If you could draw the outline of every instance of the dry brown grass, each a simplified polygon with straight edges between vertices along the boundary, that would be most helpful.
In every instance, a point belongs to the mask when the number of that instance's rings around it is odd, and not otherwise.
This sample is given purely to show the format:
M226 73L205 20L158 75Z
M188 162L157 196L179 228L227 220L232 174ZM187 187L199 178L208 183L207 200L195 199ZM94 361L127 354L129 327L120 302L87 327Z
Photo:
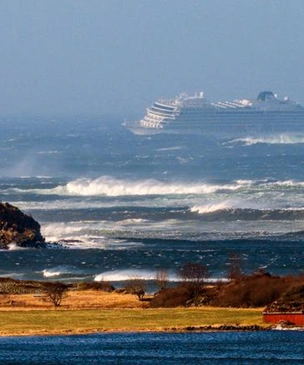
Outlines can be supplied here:
M68 296L63 301L61 307L55 307L44 297L39 297L29 294L0 295L0 336L29 335L65 334L88 333L108 331L181 331L190 326L212 326L216 329L220 325L228 324L237 325L255 325L264 326L262 318L262 309L248 310L203 307L199 308L160 308L154 309L148 308L149 302L145 301L139 301L134 295L117 293L110 293L93 290L79 291L68 291Z
M148 306L148 302L140 302L134 295L128 294L121 294L113 292L111 293L93 290L87 290L85 291L69 291L66 298L62 302L60 309L72 310L91 309L104 309L127 308L145 308ZM10 295L0 295L0 311L41 310L47 310L54 309L54 307L47 297L43 296L35 296L32 294L12 294Z

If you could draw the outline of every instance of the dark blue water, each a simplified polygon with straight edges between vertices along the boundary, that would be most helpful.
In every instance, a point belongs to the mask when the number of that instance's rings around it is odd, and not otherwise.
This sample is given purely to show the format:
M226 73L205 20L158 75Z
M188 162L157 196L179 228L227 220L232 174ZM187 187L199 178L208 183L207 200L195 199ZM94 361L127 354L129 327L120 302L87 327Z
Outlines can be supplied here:
M137 333L121 334L123 333L76 336L30 337L0 338L0 362L4 364L130 364L251 364L299 364L304 363L304 332L292 331L269 331L267 332L224 332L180 334L152 333L145 334Z

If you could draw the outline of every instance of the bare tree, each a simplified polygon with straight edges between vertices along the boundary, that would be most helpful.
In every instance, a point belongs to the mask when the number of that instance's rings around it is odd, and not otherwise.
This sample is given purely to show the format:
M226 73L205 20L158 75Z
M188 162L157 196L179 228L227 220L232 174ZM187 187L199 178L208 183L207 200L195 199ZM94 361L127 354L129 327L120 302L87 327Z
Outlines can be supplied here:
M136 295L140 301L143 300L146 290L146 283L144 279L139 276L131 276L129 281L127 283L126 287L126 291L131 294Z
M67 290L68 292L68 287L66 284L60 283L56 282L58 283L49 283L45 285L44 292L47 297L55 307L56 307L60 306L62 301L66 296Z
M195 300L197 299L205 284L206 280L209 276L208 268L204 265L197 263L188 262L182 266L179 272L179 276L183 281L184 285L188 288L190 296Z
M168 272L165 270L161 270L157 272L156 277L156 284L159 290L159 291L163 291L168 285L169 280L168 277Z
M229 264L228 275L228 279L233 280L237 280L242 278L244 274L243 273L241 266L242 266L241 259L240 255L237 253L232 253L229 253Z

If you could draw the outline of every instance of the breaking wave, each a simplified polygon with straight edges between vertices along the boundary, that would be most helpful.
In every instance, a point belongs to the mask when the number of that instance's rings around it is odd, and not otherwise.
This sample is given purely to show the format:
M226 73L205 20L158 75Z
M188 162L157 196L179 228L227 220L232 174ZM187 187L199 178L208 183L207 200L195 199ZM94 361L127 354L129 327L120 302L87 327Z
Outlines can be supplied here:
M201 206L194 206L189 210L192 212L196 212L200 214L210 213L213 212L231 209L229 202L222 202L220 203L208 204Z
M149 270L131 269L128 269L124 270L117 270L107 271L97 275L94 279L94 281L104 281L102 280L109 281L125 281L130 280L133 278L139 278L139 277L145 280L155 280L156 276L156 271Z
M75 268L66 266L60 266L56 267L48 269L44 269L42 272L44 277L47 278L60 276L64 275L68 275L74 273L75 273Z
M193 184L189 183L179 183L163 182L151 179L147 180L132 181L124 180L119 180L107 177L101 177L97 179L79 179L68 183L65 187L66 192L71 195L91 196L98 195L114 196L135 195L172 195L195 194L204 194L213 193L219 190L236 190L242 186L236 183L223 185L200 183Z
M179 197L182 195L203 195L221 193L232 193L242 191L245 189L251 189L253 193L257 190L267 190L279 187L286 189L304 187L304 181L288 180L239 180L223 183L209 183L204 181L194 183L177 181L177 182L148 179L140 180L134 180L118 179L106 176L103 176L95 179L82 178L71 181L64 185L60 185L54 188L36 189L22 189L10 188L2 192L9 193L15 192L19 194L55 195L59 196L74 197L117 197L126 196L130 197L135 196L164 196ZM110 207L114 202L101 202L97 201L78 201L76 202L79 207L104 207L106 203ZM51 208L56 210L63 201L53 200ZM76 204L72 201L66 201L63 210ZM20 202L21 206L30 207L29 202ZM36 209L43 204L37 203ZM115 204L121 204L118 200ZM32 203L32 208L35 208Z
M157 270L132 269L118 270L107 271L102 273L95 276L94 281L104 281L113 282L126 281L138 278L148 281L155 281L157 276ZM167 273L167 278L169 282L178 282L182 280L179 276L177 272L169 270ZM227 281L227 278L208 278L207 282Z
M240 143L246 146L248 146L258 144L303 144L304 142L304 136L280 135L276 136L262 137L256 138L252 138L250 137L237 139L224 143L227 145L233 144Z
M191 211L200 213L202 221L244 221L282 221L280 220L288 221L292 221L296 220L303 221L304 219L304 208L297 208L275 209L264 209L242 208L223 208L220 203L218 206L214 206L212 211L205 207L193 207Z
M14 191L20 193L34 193L44 195L73 196L106 196L110 197L127 196L161 195L173 195L196 194L207 194L216 192L222 190L227 190L234 191L242 187L245 184L241 182L240 183L234 182L226 184L215 184L203 182L194 183L188 182L164 182L152 179L136 180L128 180L118 179L107 176L103 176L95 179L85 178L80 178L70 182L65 185L60 185L54 188L48 189L16 189L14 188L8 189L8 193Z

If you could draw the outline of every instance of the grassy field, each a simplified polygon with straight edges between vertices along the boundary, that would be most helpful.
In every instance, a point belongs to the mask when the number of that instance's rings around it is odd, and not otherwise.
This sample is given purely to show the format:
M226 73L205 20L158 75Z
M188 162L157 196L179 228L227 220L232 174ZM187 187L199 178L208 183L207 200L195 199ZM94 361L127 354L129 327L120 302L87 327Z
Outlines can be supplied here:
M181 307L168 309L160 308L155 309L147 308L148 301L138 301L135 296L115 293L109 293L91 290L89 291L76 291L70 292L57 309L45 298L37 297L31 294L0 296L0 336L17 335L69 334L111 331L159 331L182 330L190 326L198 327L202 326L241 325L253 325L264 326L262 315L262 309L241 309L208 307L192 308Z
M61 334L98 332L109 331L156 331L181 330L189 326L203 326L210 325L214 326L227 325L254 325L265 326L262 320L261 310L243 309L201 308L148 309L126 309L76 310L50 310L4 311L0 312L0 336L15 335Z

